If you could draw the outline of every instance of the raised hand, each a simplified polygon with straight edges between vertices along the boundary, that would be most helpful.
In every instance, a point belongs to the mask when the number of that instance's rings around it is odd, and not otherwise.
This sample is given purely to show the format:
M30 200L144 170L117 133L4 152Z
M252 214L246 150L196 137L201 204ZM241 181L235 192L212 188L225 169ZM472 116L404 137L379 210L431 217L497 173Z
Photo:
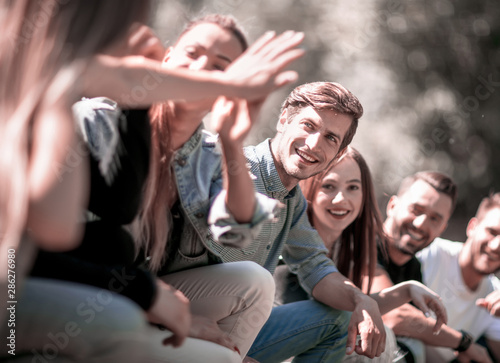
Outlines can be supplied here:
M256 119L263 100L255 101L251 103L245 100L230 100L225 97L219 97L214 105L212 112L212 119L215 129L219 134L223 150L224 170L223 182L226 193L226 203L229 210L232 214L237 222L242 223L249 223L253 216L255 209L255 198L253 182L246 167L246 159L243 152L243 141L250 131L253 124Z
M229 141L242 145L244 140L250 131L253 125L257 120L263 101L264 100L249 102L245 100L230 100L225 97L219 97L215 103L212 110L212 118L213 126L223 142Z
M260 38L228 67L224 73L223 76L228 82L237 86L234 96L251 100L261 99L267 96L271 92L276 89L297 80L298 76L296 71L283 71L290 63L303 56L304 50L296 48L304 39L303 33L297 33L293 31L287 31L278 36L273 32L268 32Z

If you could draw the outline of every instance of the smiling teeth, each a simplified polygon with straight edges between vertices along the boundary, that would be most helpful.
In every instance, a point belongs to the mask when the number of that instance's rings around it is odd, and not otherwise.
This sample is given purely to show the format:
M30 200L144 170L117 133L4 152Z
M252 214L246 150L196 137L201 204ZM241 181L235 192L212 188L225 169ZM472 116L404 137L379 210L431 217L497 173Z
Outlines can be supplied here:
M423 236L419 234L415 234L409 231L407 231L408 235L413 239L417 241L421 240L422 238L423 240Z
M297 150L296 149L297 154L306 160L310 162L316 162L316 160L302 153L301 151Z
M349 212L347 211L334 211L330 210L329 212L334 215L339 216L343 216L347 214Z

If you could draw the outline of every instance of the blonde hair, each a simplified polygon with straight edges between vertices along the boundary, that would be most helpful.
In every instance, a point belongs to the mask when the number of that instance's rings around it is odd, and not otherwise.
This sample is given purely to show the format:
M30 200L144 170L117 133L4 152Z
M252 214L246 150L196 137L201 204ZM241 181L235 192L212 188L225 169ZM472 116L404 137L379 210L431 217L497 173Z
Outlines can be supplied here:
M131 0L90 0L84 1L70 0L0 0L0 23L2 31L0 35L0 132L0 235L2 249L16 247L25 228L29 202L28 173L30 158L32 132L37 120L40 110L44 105L58 103L66 106L69 111L71 103L77 100L80 92L76 86L91 56L103 50L114 42L135 21L144 21L150 3Z

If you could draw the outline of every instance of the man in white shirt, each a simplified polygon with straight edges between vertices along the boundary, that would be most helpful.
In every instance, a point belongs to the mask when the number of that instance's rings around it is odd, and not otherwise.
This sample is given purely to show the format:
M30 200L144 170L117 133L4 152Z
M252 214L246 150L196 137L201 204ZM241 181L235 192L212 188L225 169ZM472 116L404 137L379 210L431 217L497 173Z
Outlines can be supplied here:
M455 349L426 345L427 362L449 362L457 356L460 362L468 362L472 359L479 362L491 362L479 345L475 341L484 335L486 344L494 360L500 363L500 282L493 274L500 271L500 192L483 199L475 216L467 224L467 239L465 243L450 241L438 238L425 249L415 255L421 263L421 269L424 283L441 296L448 313L448 326L463 335Z

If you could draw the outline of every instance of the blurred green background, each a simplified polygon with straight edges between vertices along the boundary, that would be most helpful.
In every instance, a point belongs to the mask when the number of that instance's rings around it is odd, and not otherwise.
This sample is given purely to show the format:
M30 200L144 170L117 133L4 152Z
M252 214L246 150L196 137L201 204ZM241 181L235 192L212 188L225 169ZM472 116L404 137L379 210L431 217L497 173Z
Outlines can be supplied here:
M353 0L349 1L291 0L250 1L236 0L185 0L181 1L161 1L156 5L153 27L167 46L174 40L188 20L201 15L215 12L234 15L245 29L252 43L266 30L281 32L288 29L305 32L306 56L291 67L300 73L299 83L315 81L338 81L358 96L366 110L353 143L365 156L373 174L380 206L383 213L389 196L395 192L402 178L416 171L430 169L446 172L456 180L459 186L459 202L444 237L465 241L465 224L474 214L481 199L491 191L500 191L500 0L457 1L445 0ZM293 86L274 92L265 104L261 119L247 142L252 144L274 135L280 105Z

